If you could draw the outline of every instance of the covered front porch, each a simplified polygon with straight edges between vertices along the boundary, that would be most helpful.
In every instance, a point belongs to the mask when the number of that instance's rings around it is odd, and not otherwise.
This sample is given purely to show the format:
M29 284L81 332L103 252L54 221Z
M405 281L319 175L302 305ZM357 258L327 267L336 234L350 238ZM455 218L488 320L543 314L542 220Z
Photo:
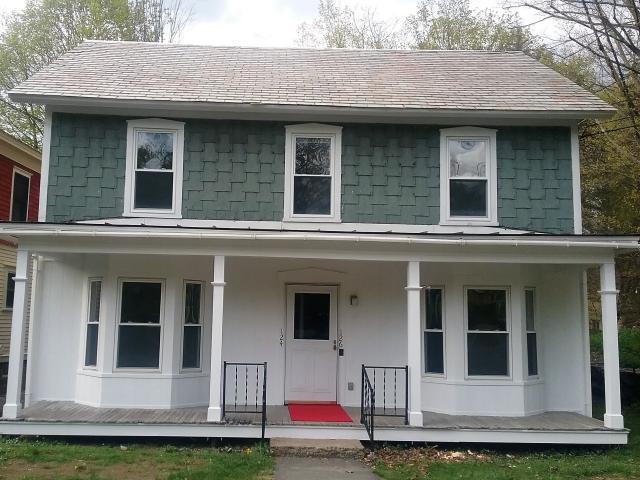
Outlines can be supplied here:
M373 417L376 440L560 443L626 443L619 399L613 252L605 242L528 237L519 239L424 236L223 232L149 228L142 231L104 226L68 226L69 233L24 235L18 257L11 351L20 353L26 324L30 321L24 409L19 397L19 368L12 369L0 433L124 435L234 437L261 437L256 414L237 414L223 404L261 403L263 390L267 407L266 436L310 436L316 438L371 438L361 423L362 409L401 409L407 417ZM588 335L585 311L584 268L599 265L602 281L607 407L604 423L591 418ZM354 422L311 425L290 420L286 405L293 402L334 402L343 406ZM31 319L25 313L27 266L32 254L37 262ZM363 364L400 369L378 378L372 388L363 388ZM268 366L266 378L258 368L226 376L225 362Z

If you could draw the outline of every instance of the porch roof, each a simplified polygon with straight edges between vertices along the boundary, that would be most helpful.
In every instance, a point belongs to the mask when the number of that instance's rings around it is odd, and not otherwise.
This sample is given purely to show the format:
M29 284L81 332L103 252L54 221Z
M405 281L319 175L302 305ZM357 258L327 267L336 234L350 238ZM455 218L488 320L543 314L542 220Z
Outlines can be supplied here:
M567 235L520 233L435 233L379 231L297 230L241 228L209 228L186 226L34 223L0 223L0 237L15 238L23 248L36 252L156 254L253 256L385 261L539 263L593 264L610 263L617 253L639 250L640 246L640 235Z

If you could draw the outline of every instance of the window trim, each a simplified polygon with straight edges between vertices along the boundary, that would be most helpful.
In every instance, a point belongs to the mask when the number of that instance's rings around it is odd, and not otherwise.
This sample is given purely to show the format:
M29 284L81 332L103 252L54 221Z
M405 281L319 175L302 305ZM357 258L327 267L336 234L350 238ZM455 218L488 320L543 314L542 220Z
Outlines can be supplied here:
M199 280L192 280L186 279L183 281L182 294L181 330L180 335L180 373L203 372L203 350L204 330L205 314L204 310L205 304L205 294L206 282ZM200 305L200 317L199 322L200 334L199 367L195 368L187 368L183 367L184 361L184 333L187 326L193 328L194 324L185 324L186 288L187 284L197 284L201 286Z
M537 296L536 287L524 287L523 304L523 318L524 342L526 365L526 380L538 380L542 378L540 356L540 343L539 341L540 337L537 326L538 315ZM537 375L529 375L528 352L528 336L529 332L535 334L536 342L536 351ZM526 320L526 292L530 290L533 294L533 306L534 326L534 330L528 330Z
M459 127L440 129L440 225L498 226L497 208L497 157L496 134L497 130L478 127L467 126ZM473 140L486 140L488 145L487 185L487 217L463 217L450 215L450 163L448 153L448 144L450 139Z
M511 316L511 294L509 286L482 286L470 285L464 287L463 321L464 335L464 358L465 380L480 380L513 381L513 358ZM468 336L469 333L492 334L506 334L508 351L507 362L508 375L469 375ZM506 320L505 331L480 331L468 329L468 290L502 290L506 292Z
M4 273L5 290L4 291L5 296L2 309L4 311L12 311L14 306L8 306L7 304L9 288L9 277L12 273L14 278L15 279L16 273L15 269L11 268L7 268ZM14 296L15 294L15 280L14 281ZM15 302L15 295L14 300Z
M103 277L89 277L87 281L87 292L85 296L86 306L84 314L85 319L84 324L84 338L83 347L81 351L81 368L84 370L99 370L100 364L100 326L102 322L103 312L103 305L102 307L104 280ZM88 328L89 324L98 324L98 342L96 352L96 365L86 365L86 353ZM101 291L100 296L98 322L90 322L91 296L91 286L93 282L101 282Z
M13 221L22 222L28 222L29 217L30 197L31 191L31 187L32 173L28 172L24 170L14 166L12 173L12 180L10 196L9 215L9 220L13 222ZM15 186L15 180L16 174L22 175L28 179L27 198L26 215L24 220L14 220L13 217L14 190Z
M330 222L337 223L341 222L341 170L342 130L341 126L312 123L305 124L289 125L285 127L285 174L284 197L284 212L283 221L298 222ZM295 141L296 137L306 137L327 138L331 139L331 157L330 168L332 181L331 186L331 211L329 215L307 214L294 214L293 202L294 198L294 184L293 180L295 171Z
M425 296L423 302L421 302L422 306L422 360L422 377L431 377L443 379L447 377L447 360L446 337L446 294L444 285L430 285L422 290ZM426 372L426 347L424 334L429 332L442 333L443 349L443 373ZM426 324L427 305L426 300L426 295L429 290L441 290L442 302L442 330L432 329L427 329Z
M184 122L180 122L156 118L127 120L127 129L126 166L124 201L124 209L123 216L140 217L182 218L183 165L184 149ZM148 131L160 133L171 133L174 137L173 162L173 185L172 210L160 209L138 208L134 207L136 160L136 134L140 131Z
M166 290L166 279L162 278L147 278L123 277L117 279L117 301L115 342L113 352L114 361L113 366L113 372L153 373L161 373L163 365L164 326L165 314ZM159 324L160 331L159 360L157 368L139 367L118 367L118 361L119 343L121 320L122 291L122 287L125 282L148 283L161 283L161 289L160 312ZM150 327L157 324L128 323L124 325L143 326Z

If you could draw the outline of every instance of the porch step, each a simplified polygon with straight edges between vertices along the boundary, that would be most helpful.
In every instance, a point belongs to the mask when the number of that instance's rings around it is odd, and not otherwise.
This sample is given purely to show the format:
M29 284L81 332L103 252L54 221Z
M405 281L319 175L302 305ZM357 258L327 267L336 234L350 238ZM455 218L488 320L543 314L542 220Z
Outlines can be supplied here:
M338 440L316 439L276 438L271 438L270 443L271 452L276 456L320 457L330 457L351 458L360 456L363 452L364 448L361 442L357 440Z

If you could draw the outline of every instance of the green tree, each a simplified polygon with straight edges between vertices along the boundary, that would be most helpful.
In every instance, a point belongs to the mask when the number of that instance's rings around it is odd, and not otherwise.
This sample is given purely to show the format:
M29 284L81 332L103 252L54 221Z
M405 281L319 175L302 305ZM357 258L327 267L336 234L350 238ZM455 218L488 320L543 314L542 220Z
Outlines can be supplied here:
M40 148L44 115L43 108L39 105L15 103L9 100L6 92L86 39L154 41L175 41L190 18L192 10L180 0L28 0L23 11L6 16L4 20L4 30L0 37L0 128L15 136L35 148Z

